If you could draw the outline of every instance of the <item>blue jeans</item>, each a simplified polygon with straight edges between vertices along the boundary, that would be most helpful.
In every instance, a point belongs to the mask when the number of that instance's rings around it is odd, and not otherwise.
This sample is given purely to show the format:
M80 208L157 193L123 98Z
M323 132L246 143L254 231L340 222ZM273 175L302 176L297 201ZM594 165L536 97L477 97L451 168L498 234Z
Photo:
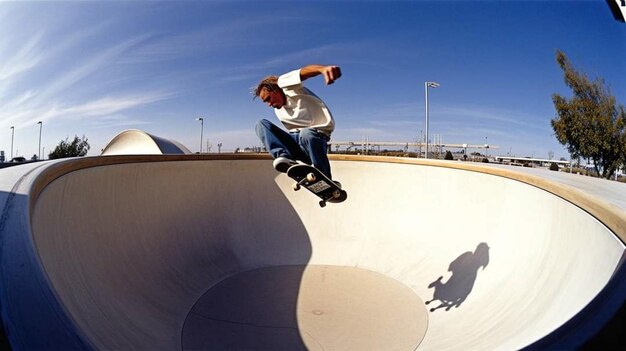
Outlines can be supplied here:
M297 132L287 132L265 119L261 119L256 126L256 131L257 135L261 140L273 158L284 157L294 160L298 160L313 166L319 170L330 179L332 179L330 166L327 154L329 136L313 128L305 128Z

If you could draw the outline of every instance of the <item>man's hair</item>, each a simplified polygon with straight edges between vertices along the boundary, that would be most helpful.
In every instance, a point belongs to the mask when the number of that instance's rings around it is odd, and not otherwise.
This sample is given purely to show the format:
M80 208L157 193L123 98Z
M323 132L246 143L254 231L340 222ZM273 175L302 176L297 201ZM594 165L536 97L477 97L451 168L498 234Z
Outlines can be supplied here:
M259 96L262 89L266 89L271 92L279 90L280 88L277 83L279 77L275 76L267 76L259 83L257 87L252 89L253 96L253 100L254 99Z

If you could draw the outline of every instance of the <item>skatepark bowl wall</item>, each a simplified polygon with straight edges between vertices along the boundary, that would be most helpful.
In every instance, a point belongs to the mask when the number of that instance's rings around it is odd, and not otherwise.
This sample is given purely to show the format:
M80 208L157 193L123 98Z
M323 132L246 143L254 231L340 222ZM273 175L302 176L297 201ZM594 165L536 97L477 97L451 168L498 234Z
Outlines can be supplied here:
M506 350L579 345L597 331L624 300L625 208L552 179L501 168L444 161L347 156L330 158L334 175L348 192L347 201L320 209L317 198L306 190L293 191L291 178L273 171L270 158L257 155L178 155L174 156L111 156L50 161L4 169L0 177L0 233L2 240L1 308L4 327L14 350L59 349L132 350L266 349L352 350Z

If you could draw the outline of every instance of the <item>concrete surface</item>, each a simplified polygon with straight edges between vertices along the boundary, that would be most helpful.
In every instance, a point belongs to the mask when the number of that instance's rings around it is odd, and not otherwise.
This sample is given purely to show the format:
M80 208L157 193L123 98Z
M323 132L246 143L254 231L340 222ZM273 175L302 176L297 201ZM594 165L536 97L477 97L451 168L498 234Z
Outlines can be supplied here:
M333 173L349 194L348 201L320 208L312 193L291 190L292 180L273 171L269 157L236 156L116 156L41 163L35 170L12 167L10 176L0 178L0 198L5 203L0 224L2 239L2 316L14 349L32 349L43 345L69 348L163 350L270 348L428 350L506 350L523 348L559 335L590 335L607 319L592 320L565 328L576 317L602 309L606 301L624 302L624 290L607 288L623 277L625 210L620 204L593 192L593 183L585 190L555 179L501 168L446 162L359 157L334 157ZM624 193L624 184L611 183L613 197ZM45 317L43 322L32 321L34 312ZM48 339L51 329L62 337Z
M102 156L119 155L125 155L150 154L154 155L171 154L191 154L191 151L179 142L150 134L140 130L130 129L121 132L117 135L106 145L101 154Z

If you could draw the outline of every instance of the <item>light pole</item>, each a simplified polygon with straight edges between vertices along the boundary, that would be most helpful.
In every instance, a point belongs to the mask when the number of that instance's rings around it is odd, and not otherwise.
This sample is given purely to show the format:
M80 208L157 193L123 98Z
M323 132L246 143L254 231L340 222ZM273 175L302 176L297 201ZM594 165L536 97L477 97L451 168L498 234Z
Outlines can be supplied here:
M198 117L200 118L196 118L196 120L201 122L201 131L200 148L200 153L202 153L203 137L203 121L204 121L202 117Z
M426 127L425 137L426 148L425 157L427 160L428 156L428 152L429 150L428 143L429 118L428 97L428 88L436 88L440 86L441 85L435 82L428 82L428 81L424 83L425 89L425 100L426 102L425 106L426 122Z
M488 158L488 147L489 149L488 140L487 142L488 138L489 137L485 137L485 157Z
M14 128L15 130L14 126L11 126L10 129L12 130L11 147L11 159L13 159L13 151L14 135Z
M39 156L38 154L38 159L41 160L41 145L42 127L42 121L40 121L36 124L39 124L40 128L39 139L39 145L38 150Z

